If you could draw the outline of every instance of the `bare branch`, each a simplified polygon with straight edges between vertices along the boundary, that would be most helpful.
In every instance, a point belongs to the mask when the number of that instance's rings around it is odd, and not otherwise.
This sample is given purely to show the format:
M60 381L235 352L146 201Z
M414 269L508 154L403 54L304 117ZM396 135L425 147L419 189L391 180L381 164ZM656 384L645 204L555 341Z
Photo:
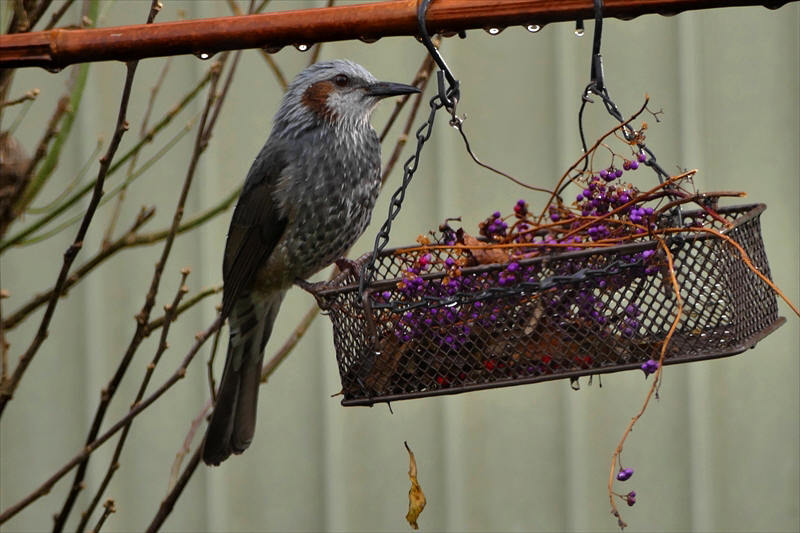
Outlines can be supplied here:
M136 404L129 412L95 440L87 444L72 458L41 485L21 500L0 513L0 524L4 523L35 501L49 493L54 485L98 448L119 431L131 420L140 414L157 400L169 389L185 376L186 369L204 343L221 325L221 321L218 316L213 323L204 331L196 335L196 341L174 373L155 391L140 403Z

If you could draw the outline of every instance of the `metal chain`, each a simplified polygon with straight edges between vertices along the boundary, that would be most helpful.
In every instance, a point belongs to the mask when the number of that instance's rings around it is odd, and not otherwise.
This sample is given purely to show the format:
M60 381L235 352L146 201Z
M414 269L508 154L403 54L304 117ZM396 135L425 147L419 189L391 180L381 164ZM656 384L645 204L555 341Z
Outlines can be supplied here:
M452 306L458 304L466 304L489 299L496 299L506 296L520 296L527 291L533 294L553 288L568 285L577 284L591 279L621 274L628 271L640 268L644 265L644 259L640 258L628 261L619 258L611 262L603 268L583 268L570 275L554 275L538 281L522 281L512 286L506 287L493 286L481 291L471 292L458 292L452 295L444 296L423 296L421 300L413 302L372 302L372 307L376 309L389 309L393 312L401 314L407 311L423 307L429 308L443 306Z
M431 110L427 121L417 129L415 135L417 140L416 151L403 165L404 173L401 185L394 193L391 198L388 216L377 235L375 239L373 250L369 261L362 266L359 285L359 292L363 295L365 289L373 279L377 269L377 259L388 243L392 223L400 212L407 188L418 167L422 149L425 143L431 136L436 115L439 110L445 106L441 94L437 94L428 102ZM437 71L440 81L442 78L442 71Z

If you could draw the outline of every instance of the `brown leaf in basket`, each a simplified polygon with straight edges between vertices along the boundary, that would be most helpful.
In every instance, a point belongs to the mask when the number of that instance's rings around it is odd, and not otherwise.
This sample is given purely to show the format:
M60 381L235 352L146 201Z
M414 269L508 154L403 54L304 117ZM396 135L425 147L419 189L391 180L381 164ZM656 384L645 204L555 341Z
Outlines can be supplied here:
M398 341L394 335L388 335L380 339L378 346L378 353L374 363L370 370L364 382L377 394L383 394L391 378L395 373L398 364L404 352L404 346Z
M471 247L469 251L479 264L507 263L510 257L506 250L493 247L489 244L482 242L475 238L465 233L463 237L464 244Z
M426 504L426 499L417 479L417 467L414 455L405 441L404 444L409 455L409 469L408 473L411 483L411 487L408 494L409 500L408 512L406 518L412 528L416 530L418 529L417 519L423 510Z

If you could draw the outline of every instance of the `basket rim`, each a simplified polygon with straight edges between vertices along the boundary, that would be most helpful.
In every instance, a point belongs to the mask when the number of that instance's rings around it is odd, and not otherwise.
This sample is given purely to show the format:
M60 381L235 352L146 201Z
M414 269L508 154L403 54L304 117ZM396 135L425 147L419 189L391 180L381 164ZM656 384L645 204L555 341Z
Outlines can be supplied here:
M565 252L555 255L547 255L524 259L518 261L523 267L539 263L545 263L554 259L563 260L575 259L598 254L599 252L634 253L656 247L659 243L653 239L608 247L589 248L581 250ZM733 211L740 211L744 213L735 219L730 227L720 230L721 234L726 234L740 226L761 215L766 209L766 203L753 203L751 204L740 204L718 208L716 212L722 214ZM318 298L327 298L354 291L360 288L358 280L352 283L341 285L353 274L345 271L340 273L329 281L314 294ZM395 286L399 278L388 279L375 281L365 289L366 293ZM688 240L699 241L716 238L706 232L698 232L670 238L674 240ZM468 274L496 266L500 266L506 263L489 263L461 268L462 272ZM398 246L383 250L379 257L384 257L399 254L410 246ZM359 267L371 258L373 252L367 252L353 262ZM447 275L443 272L424 274L423 279L434 279ZM689 217L696 214L705 213L701 208L683 213L682 217Z

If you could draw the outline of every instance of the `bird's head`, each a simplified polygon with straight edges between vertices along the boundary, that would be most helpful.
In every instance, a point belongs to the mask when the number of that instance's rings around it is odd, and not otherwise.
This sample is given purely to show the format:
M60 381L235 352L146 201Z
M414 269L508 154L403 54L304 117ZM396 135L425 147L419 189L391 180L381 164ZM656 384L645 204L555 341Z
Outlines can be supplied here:
M418 88L405 84L379 81L362 66L347 60L334 60L314 64L299 73L289 86L276 119L280 122L290 123L310 119L319 120L333 124L360 123L367 123L373 109L380 100L386 97L420 92Z

